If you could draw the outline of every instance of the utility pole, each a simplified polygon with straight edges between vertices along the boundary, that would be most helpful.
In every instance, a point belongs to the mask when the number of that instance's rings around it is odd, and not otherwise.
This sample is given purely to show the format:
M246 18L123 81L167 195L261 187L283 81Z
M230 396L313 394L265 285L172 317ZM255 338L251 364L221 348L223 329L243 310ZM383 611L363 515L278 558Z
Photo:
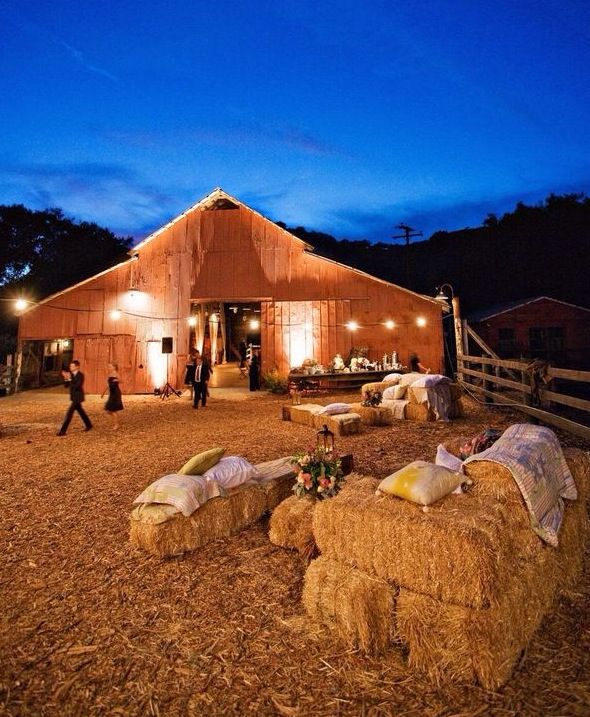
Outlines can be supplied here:
M404 223L400 223L394 228L402 230L403 234L391 236L394 239L398 239L402 238L405 239L406 246L405 257L406 283L406 288L410 288L411 281L410 262L410 239L419 236L423 236L423 232L418 231Z

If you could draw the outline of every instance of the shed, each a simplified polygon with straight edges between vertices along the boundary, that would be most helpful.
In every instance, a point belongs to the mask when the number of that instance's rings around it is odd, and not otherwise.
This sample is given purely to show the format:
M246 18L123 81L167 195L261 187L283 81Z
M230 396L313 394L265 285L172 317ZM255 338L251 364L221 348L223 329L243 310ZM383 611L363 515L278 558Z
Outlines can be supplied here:
M540 296L497 305L471 313L467 318L468 322L483 339L501 358L538 358L550 361L556 365L564 367L584 368L590 366L590 309L545 296Z

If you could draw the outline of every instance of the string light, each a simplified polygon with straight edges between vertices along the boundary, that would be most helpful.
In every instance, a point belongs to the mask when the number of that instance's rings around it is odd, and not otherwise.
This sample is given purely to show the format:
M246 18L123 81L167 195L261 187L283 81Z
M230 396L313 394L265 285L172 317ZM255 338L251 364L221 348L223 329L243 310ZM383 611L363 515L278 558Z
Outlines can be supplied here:
M254 319L250 321L249 324L250 329L254 330L258 330L260 326L260 322L258 320Z
M358 323L356 321L352 320L346 323L346 327L351 331L354 331L358 329L359 327Z
M20 298L15 301L14 307L15 305L15 310L19 312L23 311L27 308L28 304L28 302L24 299Z
M425 318L420 316L420 317L417 318L416 321L417 326L422 327L426 326L426 322L427 323Z
M396 325L394 321L390 319L384 322L384 326L388 329L390 330L395 328Z
M197 324L197 317L195 316L190 316L187 320L188 325L192 327L195 327Z
M120 310L116 309L115 309L110 312L110 317L111 319L116 321L120 319L122 314Z

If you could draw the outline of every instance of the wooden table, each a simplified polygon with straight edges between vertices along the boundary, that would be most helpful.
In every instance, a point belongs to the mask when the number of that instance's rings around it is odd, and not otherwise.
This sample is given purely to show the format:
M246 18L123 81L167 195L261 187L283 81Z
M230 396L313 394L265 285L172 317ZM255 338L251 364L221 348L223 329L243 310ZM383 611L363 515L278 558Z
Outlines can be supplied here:
M328 389L349 389L358 388L367 383L380 381L387 375L393 372L393 368L388 370L374 371L338 372L329 373L313 374L290 373L288 378L290 386L298 390L303 393L312 393L316 391Z

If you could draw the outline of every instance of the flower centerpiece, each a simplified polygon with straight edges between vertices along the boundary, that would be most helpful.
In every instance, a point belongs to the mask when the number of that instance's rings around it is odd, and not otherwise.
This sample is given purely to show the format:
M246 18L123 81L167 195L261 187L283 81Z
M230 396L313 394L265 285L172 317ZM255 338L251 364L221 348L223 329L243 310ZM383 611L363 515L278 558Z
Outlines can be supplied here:
M304 452L300 452L294 455L292 460L297 474L296 482L292 491L299 497L309 496L322 499L336 495L339 491L344 478L340 459L337 454L332 451L328 452L321 447L315 447Z
M366 389L363 393L363 399L361 405L367 407L375 407L380 405L383 399L382 392L378 390L372 389Z

